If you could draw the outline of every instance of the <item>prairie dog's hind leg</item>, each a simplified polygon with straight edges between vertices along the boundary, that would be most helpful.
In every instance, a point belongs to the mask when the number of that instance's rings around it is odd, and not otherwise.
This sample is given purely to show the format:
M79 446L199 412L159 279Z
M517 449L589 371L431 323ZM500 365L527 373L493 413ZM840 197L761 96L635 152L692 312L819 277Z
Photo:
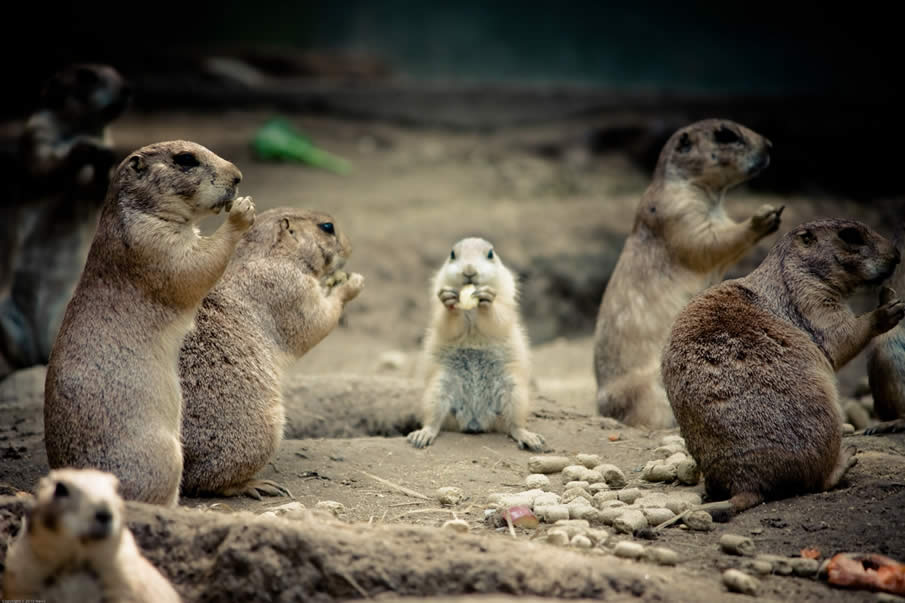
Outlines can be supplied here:
M423 448L428 446L435 440L451 410L451 402L449 396L442 390L443 378L443 371L435 375L430 381L424 395L424 412L423 427L408 434L407 441L417 448Z

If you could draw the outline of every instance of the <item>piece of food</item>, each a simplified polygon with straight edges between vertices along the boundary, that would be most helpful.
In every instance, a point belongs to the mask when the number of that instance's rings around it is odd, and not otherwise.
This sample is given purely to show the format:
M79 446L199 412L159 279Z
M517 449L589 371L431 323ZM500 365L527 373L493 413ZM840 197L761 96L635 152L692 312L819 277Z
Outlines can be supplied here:
M466 285L460 290L459 299L459 307L466 310L472 309L477 306L478 300L473 295L476 289L474 285Z

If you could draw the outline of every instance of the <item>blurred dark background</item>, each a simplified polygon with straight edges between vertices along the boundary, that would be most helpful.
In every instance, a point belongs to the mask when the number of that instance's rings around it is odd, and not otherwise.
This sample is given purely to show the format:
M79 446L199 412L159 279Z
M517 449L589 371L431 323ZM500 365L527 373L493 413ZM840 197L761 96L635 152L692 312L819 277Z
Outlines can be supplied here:
M731 117L770 137L775 145L775 167L751 185L780 192L819 191L865 200L904 193L899 175L902 139L900 24L893 6L871 3L846 4L687 2L494 1L422 2L413 0L320 2L103 2L56 5L38 3L8 6L3 53L7 85L0 100L0 118L17 119L30 111L46 75L72 61L110 62L136 86L136 111L275 107L285 111L327 113L349 118L389 120L405 124L491 129L512 124L601 115L621 116L588 133L588 145L596 152L624 149L649 170L663 141L674 129L694 119L713 116Z

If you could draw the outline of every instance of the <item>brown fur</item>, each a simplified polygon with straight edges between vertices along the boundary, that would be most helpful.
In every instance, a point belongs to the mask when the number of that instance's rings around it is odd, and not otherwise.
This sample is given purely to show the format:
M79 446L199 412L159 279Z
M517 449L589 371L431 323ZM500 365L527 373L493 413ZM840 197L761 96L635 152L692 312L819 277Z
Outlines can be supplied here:
M356 297L363 288L363 276L339 272L351 251L350 242L328 214L300 209L280 208L261 213L237 247L235 255L220 282L206 296L196 318L196 328L186 339L180 358L184 402L183 439L185 462L182 485L183 492L251 496L289 494L285 489L269 481L252 479L270 461L282 440L285 421L281 388L284 371L336 328L345 304Z
M7 599L92 602L111 601L134 603L178 603L180 598L168 581L142 555L125 523L123 499L117 493L118 481L112 474L91 469L78 470L64 469L51 472L38 483L35 503L23 523L22 529L8 551L3 579L3 596Z
M884 422L864 430L869 435L905 431L905 324L901 323L894 328L873 340L869 349L867 364L869 382L874 401L875 414ZM889 285L898 296L905 295L905 263L901 263L889 281ZM905 224L900 226L897 238L897 248L901 254L905 254ZM889 288L884 291L885 297L881 297L881 303L888 301Z
M49 79L42 94L39 108L28 120L19 141L19 151L11 199L2 201L0 217L8 231L0 250L0 366L0 379L13 370L46 363L66 305L78 281L96 226L115 160L108 124L124 111L130 98L129 88L115 69L104 65L78 64L59 72Z
M841 449L842 431L835 374L875 336L892 328L905 314L905 304L897 299L856 318L844 300L860 285L878 283L892 272L900 257L891 243L856 221L828 220L805 223L779 240L759 267L745 278L726 281L698 295L678 316L664 351L662 369L663 381L688 450L700 465L710 497L729 498L736 512L765 500L802 492L822 491L834 487L854 461L852 449Z
M111 472L121 480L124 499L171 505L177 502L182 469L180 437L182 400L178 371L178 352L202 299L221 276L240 237L254 221L254 205L248 197L234 199L241 174L236 167L200 145L180 140L149 145L129 155L116 170L80 282L67 309L50 358L45 385L45 443L50 467L94 467ZM200 237L195 223L224 207L231 208L228 218L211 237Z
M729 267L762 238L778 229L781 210L765 204L752 217L738 224L724 212L722 200L727 190L759 174L769 163L770 142L758 134L731 121L714 119L697 122L676 132L664 146L651 183L638 206L634 225L603 295L596 324L594 359L598 412L633 426L670 427L675 424L659 376L659 357L673 320L693 295L720 281Z

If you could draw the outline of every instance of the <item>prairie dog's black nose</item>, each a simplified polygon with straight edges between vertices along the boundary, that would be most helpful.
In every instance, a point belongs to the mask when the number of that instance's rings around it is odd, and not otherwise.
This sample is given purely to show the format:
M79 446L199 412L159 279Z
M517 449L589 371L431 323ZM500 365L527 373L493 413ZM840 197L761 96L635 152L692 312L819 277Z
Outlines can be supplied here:
M109 509L100 509L95 514L95 520L102 525L106 525L112 522L113 516Z
M232 185L234 186L238 186L240 183L242 179L241 175L240 175L233 177Z

